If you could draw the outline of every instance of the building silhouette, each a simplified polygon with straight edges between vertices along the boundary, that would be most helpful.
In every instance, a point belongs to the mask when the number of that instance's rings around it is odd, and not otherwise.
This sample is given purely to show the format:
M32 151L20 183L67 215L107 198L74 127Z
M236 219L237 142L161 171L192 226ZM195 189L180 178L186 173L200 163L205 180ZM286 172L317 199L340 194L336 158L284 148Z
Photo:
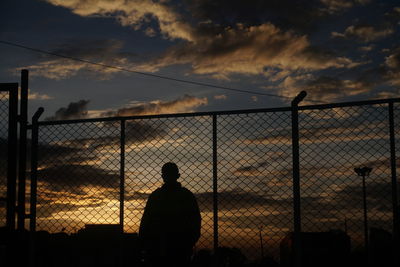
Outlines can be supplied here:
M323 232L301 232L301 252L302 266L338 266L341 264L345 264L351 252L351 241L349 236L345 232L338 230ZM293 232L289 232L280 243L280 260L281 266L293 266L294 251L293 250Z

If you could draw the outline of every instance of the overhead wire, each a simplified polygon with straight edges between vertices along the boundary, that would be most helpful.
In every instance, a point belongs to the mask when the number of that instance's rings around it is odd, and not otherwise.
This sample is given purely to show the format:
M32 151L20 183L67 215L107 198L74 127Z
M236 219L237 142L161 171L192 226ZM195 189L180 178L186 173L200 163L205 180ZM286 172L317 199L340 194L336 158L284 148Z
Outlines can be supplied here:
M32 51L50 55L63 58L85 63L102 67L116 69L122 71L133 73L140 75L161 79L173 81L183 83L201 86L232 91L237 92L263 96L275 97L290 100L292 100L294 97L285 96L276 94L260 92L224 86L217 85L209 83L200 82L161 75L129 69L122 67L101 63L66 55L56 53L15 43L2 40L0 40L0 43L12 46L21 48ZM308 99L307 101L311 102L324 103L323 101L316 101Z

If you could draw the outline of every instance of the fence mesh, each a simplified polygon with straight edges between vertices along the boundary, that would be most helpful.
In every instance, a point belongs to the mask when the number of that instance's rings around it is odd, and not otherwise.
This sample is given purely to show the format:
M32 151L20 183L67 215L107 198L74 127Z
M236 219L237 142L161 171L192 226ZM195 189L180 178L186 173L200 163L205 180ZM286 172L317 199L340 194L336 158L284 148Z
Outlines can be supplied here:
M1 227L6 225L6 205L7 183L7 164L8 138L9 104L8 97L9 99L9 92L0 92L0 227Z
M59 232L63 230L69 232L75 232L80 229L86 224L94 224L119 223L119 185L120 181L119 168L120 151L119 146L120 130L118 121L103 123L83 123L47 126L41 127L39 132L38 163L37 229L53 232Z
M259 258L263 255L276 256L278 252L279 244L286 233L292 229L293 222L292 209L291 153L291 127L290 112L276 112L272 113L258 113L218 116L217 132L218 136L218 201L219 223L219 242L221 246L240 248L246 255L252 258Z
M318 110L308 110L301 113L299 125L300 131L300 161L302 208L302 231L322 232L337 229L347 232L351 238L354 248L360 247L364 241L363 197L362 178L356 174L353 168L367 166L373 168L370 176L366 178L367 210L369 228L377 228L391 232L392 228L392 207L389 130L389 117L388 104L378 105L357 106Z
M124 232L137 232L148 195L162 184L160 173L162 164L169 161L176 162L180 168L182 185L191 190L196 196L202 213L202 236L196 248L213 248L213 117L208 115L192 115L94 122L89 121L65 124L47 124L39 126L39 162L38 183L37 230L76 232L87 224L119 223L123 221ZM392 213L388 104L358 106L303 110L299 111L302 226L303 231L318 232L338 229L349 233L354 249L363 245L363 229L362 180L354 172L354 167L367 166L374 168L367 180L367 196L369 226L390 232L392 228ZM291 112L283 111L216 115L217 168L218 224L219 246L238 247L250 260L268 255L278 258L279 246L283 239L293 228ZM125 123L125 175L123 212L120 210L121 152L121 123ZM396 133L398 137L400 105L395 104Z
M400 154L400 107L400 103L394 103L393 108L394 122L395 142L396 165L396 169L397 189L397 208L398 220L400 220L400 182L398 178L397 177L399 176L400 172L400 158L399 160ZM398 224L397 229L398 233L397 231L398 236L400 236L400 227Z

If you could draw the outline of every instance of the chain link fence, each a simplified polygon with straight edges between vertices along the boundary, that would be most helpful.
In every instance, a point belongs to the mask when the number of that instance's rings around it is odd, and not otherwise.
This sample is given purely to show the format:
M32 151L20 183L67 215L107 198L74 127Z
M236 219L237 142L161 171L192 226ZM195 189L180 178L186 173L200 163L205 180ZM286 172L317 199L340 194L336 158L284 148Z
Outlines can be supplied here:
M178 164L181 174L180 183L196 195L202 213L202 235L196 248L212 248L217 237L219 246L239 248L250 260L266 256L278 257L280 244L287 234L293 230L292 147L291 108L240 112L184 114L160 116L81 120L64 122L39 122L37 210L36 223L37 230L73 233L83 228L85 224L121 224L125 232L137 232L148 195L162 184L161 167L165 162L172 161ZM363 247L363 206L361 178L354 172L354 167L367 166L374 168L366 181L369 226L392 233L393 224L391 170L389 110L387 103L365 104L361 105L301 107L299 111L301 202L302 231L315 232L338 230L345 232L351 237L353 249ZM395 133L399 134L400 104L394 103ZM397 138L397 154L400 145Z
M7 153L8 149L7 145L8 143L7 138L8 140L8 121L9 117L8 112L9 114L8 92L4 92L0 91L0 227L4 227L6 224L6 206L7 184Z
M363 194L362 177L358 176L353 168L367 166L372 168L372 172L366 179L366 193L369 229L380 229L391 233L393 228L393 212L391 176L389 122L389 110L387 104L355 106L315 110L305 110L301 113L299 122L300 134L300 161L302 208L302 230L307 232L311 231L318 232L338 229L346 231L350 237L354 248L360 248L364 243ZM399 131L398 123L396 123L396 135Z

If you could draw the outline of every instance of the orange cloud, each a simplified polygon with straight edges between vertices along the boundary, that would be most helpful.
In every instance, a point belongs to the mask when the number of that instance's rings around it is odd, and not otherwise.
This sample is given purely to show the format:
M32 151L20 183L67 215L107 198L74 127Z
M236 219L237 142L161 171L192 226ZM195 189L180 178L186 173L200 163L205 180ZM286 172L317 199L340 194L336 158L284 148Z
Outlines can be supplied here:
M187 95L184 96L174 100L170 101L165 101L157 100L145 103L134 104L133 106L121 108L115 112L108 112L103 115L124 116L147 115L163 114L174 113L178 113L193 112L197 108L204 105L208 104L208 98L199 98Z
M167 5L166 1L155 2L150 0L133 0L129 1L121 0L115 0L111 1L107 0L93 0L89 1L71 0L66 1L62 0L45 0L54 5L64 7L69 9L74 13L81 16L92 16L94 15L107 17L114 16L122 26L132 26L136 29L139 29L150 21L150 17L158 22L158 25L161 32L166 38L175 39L177 38L192 41L192 28L180 15ZM146 30L150 35L154 35L154 29L149 29L147 26Z

